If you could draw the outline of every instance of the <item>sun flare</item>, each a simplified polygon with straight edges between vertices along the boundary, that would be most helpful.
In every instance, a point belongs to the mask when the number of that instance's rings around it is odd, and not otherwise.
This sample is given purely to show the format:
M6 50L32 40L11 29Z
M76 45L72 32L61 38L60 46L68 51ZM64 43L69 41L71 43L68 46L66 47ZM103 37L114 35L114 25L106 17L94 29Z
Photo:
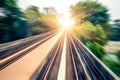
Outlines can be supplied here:
M74 19L70 18L70 13L67 13L67 12L61 17L60 18L60 24L61 24L63 28L67 29L71 27L71 26L75 24L75 23Z

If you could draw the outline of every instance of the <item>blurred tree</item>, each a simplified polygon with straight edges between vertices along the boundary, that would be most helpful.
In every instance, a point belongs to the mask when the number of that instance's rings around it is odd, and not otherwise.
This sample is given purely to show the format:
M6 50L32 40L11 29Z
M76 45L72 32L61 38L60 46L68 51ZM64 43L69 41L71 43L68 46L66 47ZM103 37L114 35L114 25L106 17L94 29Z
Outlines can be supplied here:
M87 21L83 23L79 26L79 29L78 26L76 31L77 33L78 38L79 36L79 40L80 38L83 42L87 40L88 41L96 42L102 45L105 45L108 39L107 40L107 36L105 32L101 26L100 25L96 25L96 26L91 23L92 22Z
M78 4L73 5L70 7L71 17L75 19L77 24L78 25L74 27L77 29L74 29L75 32L78 37L84 42L85 42L85 45L100 59L114 72L119 76L120 76L120 62L117 56L115 55L107 55L104 50L103 45L105 45L108 39L108 34L110 33L110 29L111 25L109 24L110 18L109 14L108 13L108 9L96 0L82 0L77 3ZM115 22L117 23L120 21L118 20ZM117 54L118 56L120 55L118 54Z
M119 60L120 58L120 51L117 52L112 54L116 54L114 55L118 56Z
M29 6L25 12L25 17L30 25L34 26L38 26L40 23L40 19L39 21L40 15L40 13L38 7L34 6L30 6L30 8Z
M104 48L99 44L95 42L87 42L86 45L96 56L100 59L106 54Z
M107 25L109 21L109 18L108 9L104 6L96 1L90 0L84 0L86 1L81 1L76 4L75 5L70 7L71 13L73 18L76 18L74 19L78 22L76 23L81 23L87 20L89 20L92 24L97 25L98 24L102 25L103 28L110 27Z
M101 60L111 69L114 73L120 77L120 60L116 55L112 54L107 54L103 56Z
M46 28L48 30L56 29L56 28L60 27L59 21L58 20L56 16L57 15L53 15L49 14L47 16L46 14L42 21L43 24L42 24L44 28Z
M109 39L115 41L120 41L120 19L116 19L115 21L114 19L112 26L110 30L111 31L110 34L111 34Z
M55 28L54 26L56 26L53 24L57 22L54 22L58 20L56 20L56 16L46 15L40 12L39 11L38 7L34 6L27 7L29 8L23 13L17 5L17 0L0 0L0 36L1 40L0 38L0 43L2 43L6 42L11 41L22 38L29 36L34 35L45 32L46 31L52 29L50 28ZM51 25L49 25L50 23ZM54 27L50 27L52 26ZM49 19L50 18L52 19Z
M25 12L25 16L28 22L32 27L31 26L32 30L32 33L35 34L36 34L46 31L57 28L59 24L58 25L58 21L56 15L49 14L45 14L40 12L39 11L38 7L34 6L30 6Z
M76 4L71 6L70 8L71 16L72 14L71 18L72 16L76 21L77 24L83 27L82 30L84 31L80 31L80 30L77 32L80 34L84 35L82 36L81 37L81 38L83 41L87 39L86 38L91 41L94 41L102 45L105 45L106 44L108 39L108 35L110 34L110 29L111 25L109 23L110 17L109 19L108 9L100 3L96 1L92 0L83 0L85 1L81 1ZM83 32L81 33L79 33L79 32Z
M116 19L115 21L114 19L114 25L120 27L120 19Z
M22 12L18 7L16 4L17 0L0 0L0 14L2 14L0 17L0 38L1 36L0 42L5 42L9 41L14 40L14 35L16 34L13 34L14 30L13 32L14 26L15 28L17 23L16 20L17 20L22 16Z
M18 0L0 0L0 8L2 8L5 15L7 16L18 17L22 16L22 12L19 7L18 7L16 3L17 3Z
M29 29L31 29L31 32L33 35L41 33L45 31L45 30L42 26L42 21L44 14L40 12L39 13L39 8L35 6L31 6L27 8L25 12L25 18L27 19L28 23L29 25L30 23Z

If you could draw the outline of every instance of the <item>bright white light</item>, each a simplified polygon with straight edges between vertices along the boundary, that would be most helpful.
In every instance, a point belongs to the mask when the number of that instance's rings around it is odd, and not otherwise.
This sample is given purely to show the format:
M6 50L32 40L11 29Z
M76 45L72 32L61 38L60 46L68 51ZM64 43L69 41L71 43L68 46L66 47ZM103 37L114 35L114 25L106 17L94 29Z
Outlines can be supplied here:
M67 28L71 27L75 22L74 20L70 18L70 14L69 13L65 13L63 17L61 18L60 19L60 25L61 23L62 27Z

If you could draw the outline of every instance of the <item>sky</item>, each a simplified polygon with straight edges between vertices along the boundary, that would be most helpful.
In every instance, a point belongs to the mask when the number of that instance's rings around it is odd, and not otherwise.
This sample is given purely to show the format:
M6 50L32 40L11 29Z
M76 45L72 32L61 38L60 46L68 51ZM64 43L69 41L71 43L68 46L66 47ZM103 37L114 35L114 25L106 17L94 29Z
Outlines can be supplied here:
M29 6L31 5L35 5L39 7L39 8L46 7L55 7L58 13L65 13L63 12L68 11L69 6L72 4L74 4L78 2L80 0L19 0L19 1L18 5L23 9L24 9Z
M63 13L68 12L70 4L71 5L73 5L79 1L81 0L19 0L18 4L20 7L20 8L24 10L25 9L29 6L32 5L38 6L41 10L43 6L44 7L55 7L58 13L62 13L65 14ZM120 0L97 0L100 2L108 8L109 10L110 16L111 14L111 19L120 19Z

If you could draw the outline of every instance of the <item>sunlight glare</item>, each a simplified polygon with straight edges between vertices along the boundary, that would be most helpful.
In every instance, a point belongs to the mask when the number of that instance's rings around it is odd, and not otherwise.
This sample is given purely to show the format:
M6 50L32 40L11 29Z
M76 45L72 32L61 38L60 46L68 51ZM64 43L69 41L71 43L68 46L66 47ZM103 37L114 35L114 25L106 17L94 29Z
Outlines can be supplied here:
M67 11L61 19L60 17L60 24L61 24L63 28L67 29L71 27L71 26L75 24L75 23L74 19L71 19L70 17L70 13L67 13Z

